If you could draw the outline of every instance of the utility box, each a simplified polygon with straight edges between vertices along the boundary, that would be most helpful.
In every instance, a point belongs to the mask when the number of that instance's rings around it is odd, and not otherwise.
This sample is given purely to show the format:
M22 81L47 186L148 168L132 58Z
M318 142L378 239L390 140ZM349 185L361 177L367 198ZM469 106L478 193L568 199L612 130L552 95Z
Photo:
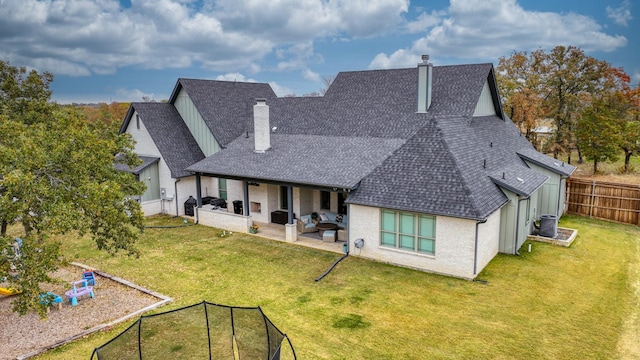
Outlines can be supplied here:
M194 216L194 209L197 205L197 200L195 199L191 196L189 196L189 197L185 202L184 204L185 208L185 215L190 216Z
M541 215L540 220L540 224L539 235L544 237L557 238L557 229L558 217L555 215Z

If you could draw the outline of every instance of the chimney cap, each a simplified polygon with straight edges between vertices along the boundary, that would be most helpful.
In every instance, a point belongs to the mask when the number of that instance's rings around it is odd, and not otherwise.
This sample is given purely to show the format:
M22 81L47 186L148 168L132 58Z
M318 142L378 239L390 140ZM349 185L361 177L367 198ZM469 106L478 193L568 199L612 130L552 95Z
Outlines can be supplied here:
M424 63L427 63L429 59L429 55L428 54L424 54L421 56L421 60L422 59Z
M265 104L266 102L266 98L256 98L256 102L259 103Z

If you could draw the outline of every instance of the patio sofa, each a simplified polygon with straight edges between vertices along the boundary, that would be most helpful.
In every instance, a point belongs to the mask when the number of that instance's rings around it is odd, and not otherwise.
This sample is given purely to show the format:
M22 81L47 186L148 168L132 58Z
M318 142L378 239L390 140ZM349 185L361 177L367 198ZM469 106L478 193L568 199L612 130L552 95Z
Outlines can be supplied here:
M342 221L337 221L336 219L339 214L332 212L324 212L326 213L321 213L319 216L319 222L329 223L333 223L337 224L339 228L343 229L347 229L348 218L346 214L341 214L342 219L340 220Z

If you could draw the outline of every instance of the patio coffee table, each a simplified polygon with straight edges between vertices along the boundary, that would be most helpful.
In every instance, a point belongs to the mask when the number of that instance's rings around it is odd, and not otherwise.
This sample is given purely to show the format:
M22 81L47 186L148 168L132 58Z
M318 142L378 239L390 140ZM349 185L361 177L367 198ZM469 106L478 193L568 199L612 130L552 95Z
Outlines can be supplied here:
M338 225L334 223L320 223L316 224L316 226L317 230L318 229L320 237L322 237L324 233L324 231L329 230L338 230Z

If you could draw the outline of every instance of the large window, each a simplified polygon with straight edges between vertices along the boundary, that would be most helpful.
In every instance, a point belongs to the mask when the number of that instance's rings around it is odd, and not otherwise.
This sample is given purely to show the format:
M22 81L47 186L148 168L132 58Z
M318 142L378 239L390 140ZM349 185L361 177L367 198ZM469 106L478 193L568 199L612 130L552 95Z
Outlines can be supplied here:
M381 210L381 244L382 246L434 255L435 253L435 216L388 210Z
M218 179L219 193L219 198L226 200L227 200L227 179L221 178Z

